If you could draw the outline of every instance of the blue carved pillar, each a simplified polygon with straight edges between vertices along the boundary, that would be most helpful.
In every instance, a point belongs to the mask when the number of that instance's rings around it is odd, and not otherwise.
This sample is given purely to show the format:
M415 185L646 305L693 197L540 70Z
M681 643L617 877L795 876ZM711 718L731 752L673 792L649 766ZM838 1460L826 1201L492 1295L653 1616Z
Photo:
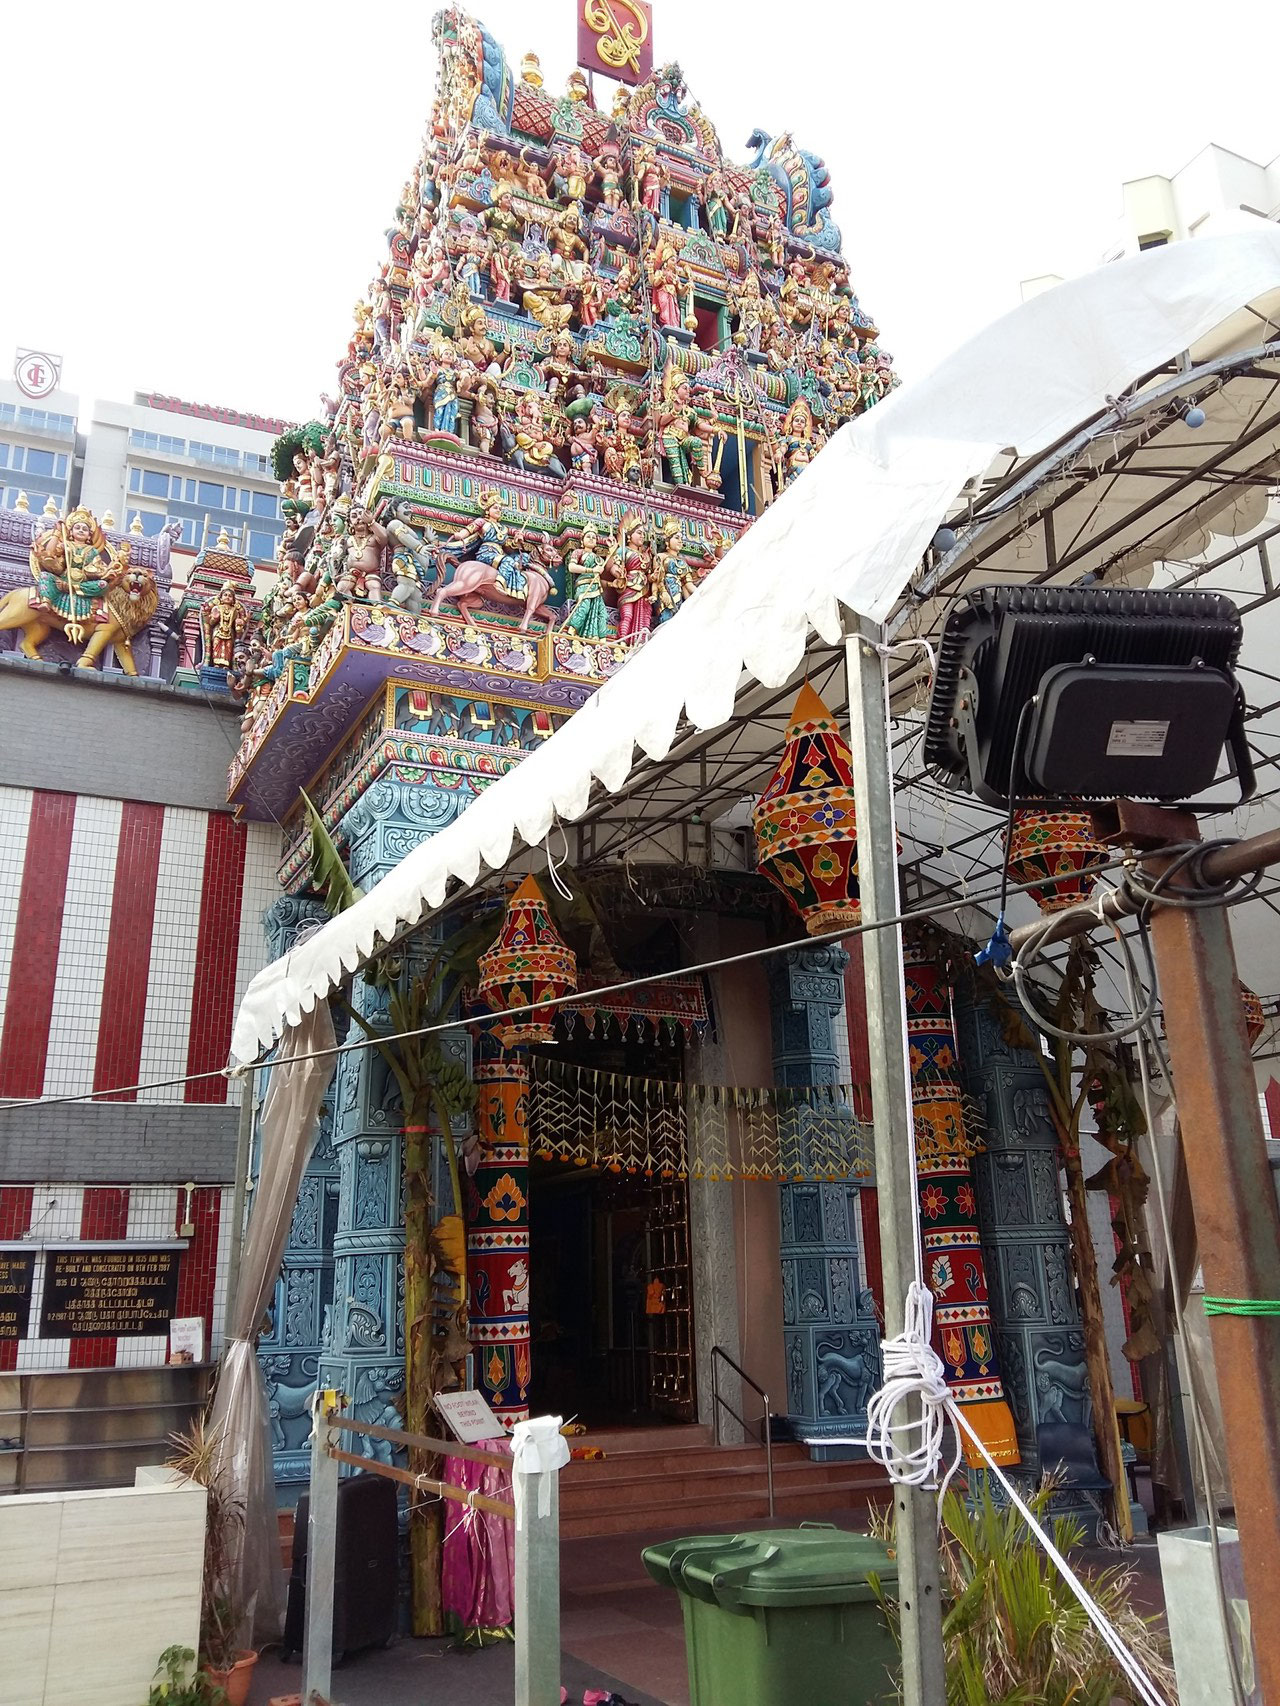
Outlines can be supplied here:
M316 1387L333 1290L333 1244L338 1196L337 1159L332 1140L332 1086L322 1107L316 1142L300 1185L266 1331L258 1341L268 1401L277 1487L307 1482L310 1472L310 1399ZM265 913L263 923L271 959L289 952L304 929L322 922L326 914L321 903L284 894Z
M784 1348L789 1422L796 1437L809 1445L813 1457L852 1456L853 1448L823 1445L824 1439L863 1434L867 1400L880 1381L879 1330L870 1293L861 1290L857 1240L858 1188L846 1181L784 1184L781 1189ZM775 1081L781 1085L835 1084L839 1074L834 1025L843 1018L843 972L848 957L838 945L799 946L768 962Z
M375 1049L363 1049L341 1055L335 1076L333 1138L338 1174L337 1224L334 1239L334 1283L329 1335L321 1362L322 1381L347 1393L359 1419L400 1425L398 1402L404 1386L403 1294L402 1112L397 1081ZM379 779L343 817L336 837L346 846L352 878L366 891L423 840L450 822L471 795L433 787ZM358 974L352 980L351 1003L375 1029L387 1027L386 998ZM452 1046L465 1053L461 1037ZM382 1455L387 1447L369 1446Z
M992 1317L1007 1398L1013 1410L1024 1467L1036 1469L1035 1430L1039 1422L1089 1422L1091 1411L1083 1334L1073 1283L1059 1177L1056 1134L1044 1079L1033 1053L1006 1040L999 1010L972 979L961 979L954 994L962 1081L985 1118L984 1148L972 1161Z

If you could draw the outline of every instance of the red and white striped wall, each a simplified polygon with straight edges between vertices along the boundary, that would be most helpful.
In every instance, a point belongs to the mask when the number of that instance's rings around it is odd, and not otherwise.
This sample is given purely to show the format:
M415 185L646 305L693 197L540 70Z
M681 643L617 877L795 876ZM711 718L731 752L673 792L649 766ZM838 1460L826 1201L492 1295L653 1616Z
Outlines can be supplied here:
M228 813L0 786L0 1098L35 1098L123 1088L121 1100L222 1103L238 1094L222 1077L138 1094L127 1086L223 1068L234 1014L245 986L267 958L260 917L278 894L275 871L279 848L275 826L235 823Z
M216 1357L220 1349L226 1299L232 1196L230 1185L200 1185L191 1190L176 1185L84 1185L54 1182L29 1185L0 1185L0 1240L23 1240L39 1251L46 1244L65 1246L83 1240L127 1241L144 1245L181 1239L184 1223L194 1227L180 1255L176 1316L204 1318L207 1356ZM37 1260L27 1338L0 1341L0 1371L27 1372L81 1368L154 1366L165 1361L169 1344L165 1335L93 1338L38 1338L45 1263Z

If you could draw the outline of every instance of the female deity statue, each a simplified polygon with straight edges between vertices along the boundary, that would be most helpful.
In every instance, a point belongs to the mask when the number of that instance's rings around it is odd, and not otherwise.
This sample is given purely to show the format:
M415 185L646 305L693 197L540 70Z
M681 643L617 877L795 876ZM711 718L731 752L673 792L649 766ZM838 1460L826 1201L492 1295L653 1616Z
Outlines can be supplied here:
M654 559L653 589L659 612L658 621L660 625L672 618L695 587L693 575L680 550L682 528L679 518L669 517L662 525L659 547Z
M613 564L610 582L618 591L618 637L625 645L641 644L648 636L652 619L651 556L645 540L646 524L643 514L634 514L622 520L616 545L610 553Z
M738 321L738 327L733 341L755 352L760 352L765 320L760 279L755 270L750 269L736 290L731 288L731 304Z
M489 258L489 271L492 294L496 302L511 303L512 284L516 274L519 252L515 244L496 236L492 243Z
M85 639L87 625L105 623L109 618L102 600L119 575L119 563L93 513L82 507L73 510L64 520L37 536L29 550L29 563L37 585L28 605L33 612L48 611L63 618L61 625L68 639L77 645Z
M583 329L590 329L596 325L606 307L605 287L599 275L593 270L587 269L579 288L578 318Z
M632 173L636 196L641 206L656 216L661 215L663 196L669 180L669 173L665 160L660 159L655 149L649 144L644 144L636 151L633 161Z
M664 235L646 259L646 269L649 280L655 314L660 324L666 327L681 327L682 313L679 301L680 278L678 260L673 246Z
M814 417L808 400L802 396L796 399L789 409L783 423L781 447L781 471L780 486L784 488L808 465L816 451L814 440Z
M559 331L552 339L550 352L540 364L547 386L547 395L553 398L563 391L578 373L577 348L573 335L567 331Z
M607 556L601 557L598 551L600 529L590 522L583 530L579 546L572 550L566 560L572 604L563 628L584 638L602 640L608 638L608 609L603 596L603 576L617 548L616 543Z
M432 396L432 423L434 431L457 436L459 405L457 386L458 355L452 343L442 337L433 350L436 366Z

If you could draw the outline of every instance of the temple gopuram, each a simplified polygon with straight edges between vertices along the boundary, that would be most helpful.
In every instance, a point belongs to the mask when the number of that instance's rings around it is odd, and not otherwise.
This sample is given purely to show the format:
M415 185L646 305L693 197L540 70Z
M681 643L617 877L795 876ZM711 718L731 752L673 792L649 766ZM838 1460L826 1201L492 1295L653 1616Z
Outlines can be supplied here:
M732 161L674 63L612 93L606 111L579 70L560 94L545 86L536 54L516 67L478 21L448 9L433 22L439 77L424 140L319 413L275 444L285 530L278 577L250 621L234 587L210 617L230 689L245 695L242 739L231 768L229 798L246 818L283 823L282 897L268 916L270 953L278 956L325 915L309 879L312 840L299 798L304 787L360 888L366 889L554 731L714 574L730 546L843 422L876 403L897 381L849 279L824 162L783 136L753 132L745 161ZM364 1054L342 1058L323 1135L304 1182L270 1332L262 1342L280 1479L305 1479L308 1397L317 1380L345 1389L366 1419L383 1419L403 1392L400 1136L386 1069ZM505 1418L526 1413L531 1380L529 1309L543 1347L540 1404L574 1401L565 1350L580 1332L610 1361L614 1409L691 1420L697 1413L689 1305L688 1198L683 1184L588 1208L588 1224L631 1227L611 1256L616 1320L572 1322L529 1260L528 1157L489 1142L501 1165L472 1192L502 1234L470 1240L475 1380ZM716 1026L700 980L601 1020L594 1047L612 1021L611 1065L678 1078L680 1047ZM859 1346L833 1339L828 1355L847 1358L855 1397L867 1389L860 1338L875 1339L848 1192L839 1184L844 1312L859 1320ZM764 879L745 871L680 904L767 919L775 908ZM686 1317L644 1318L656 1239L679 1249ZM821 977L827 1040L819 1077L838 1077L832 1021L844 999L835 956L805 950ZM548 1220L572 1220L565 1180L547 1182ZM476 1076L490 1072L460 1036L447 1044ZM357 983L355 996L378 1022L378 996ZM805 1058L791 1081L809 1084L815 1069ZM834 1364L825 1377L828 1398L844 1378Z

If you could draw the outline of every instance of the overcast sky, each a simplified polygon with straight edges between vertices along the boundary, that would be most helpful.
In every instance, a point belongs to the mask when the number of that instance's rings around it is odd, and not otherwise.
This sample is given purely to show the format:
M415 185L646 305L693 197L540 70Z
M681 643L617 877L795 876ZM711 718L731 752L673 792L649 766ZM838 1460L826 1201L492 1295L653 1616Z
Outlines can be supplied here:
M86 399L152 389L247 410L296 417L311 414L347 338L352 305L385 254L383 235L419 147L434 79L430 4L351 4L351 0L73 0L58 7L16 0L4 18L7 215L0 247L0 361L19 343L63 354L65 385ZM1274 57L1275 7L1264 0L1221 0L1212 7L1173 0L1077 0L1071 8L1014 0L885 0L876 5L787 0L654 0L657 60L677 59L731 158L743 159L750 129L785 130L828 161L855 287L908 381L1017 300L1020 278L1093 266L1117 225L1122 180L1175 171L1210 140L1264 162L1280 152ZM477 11L516 65L529 47L540 53L548 87L558 91L574 61L574 0L490 0Z

